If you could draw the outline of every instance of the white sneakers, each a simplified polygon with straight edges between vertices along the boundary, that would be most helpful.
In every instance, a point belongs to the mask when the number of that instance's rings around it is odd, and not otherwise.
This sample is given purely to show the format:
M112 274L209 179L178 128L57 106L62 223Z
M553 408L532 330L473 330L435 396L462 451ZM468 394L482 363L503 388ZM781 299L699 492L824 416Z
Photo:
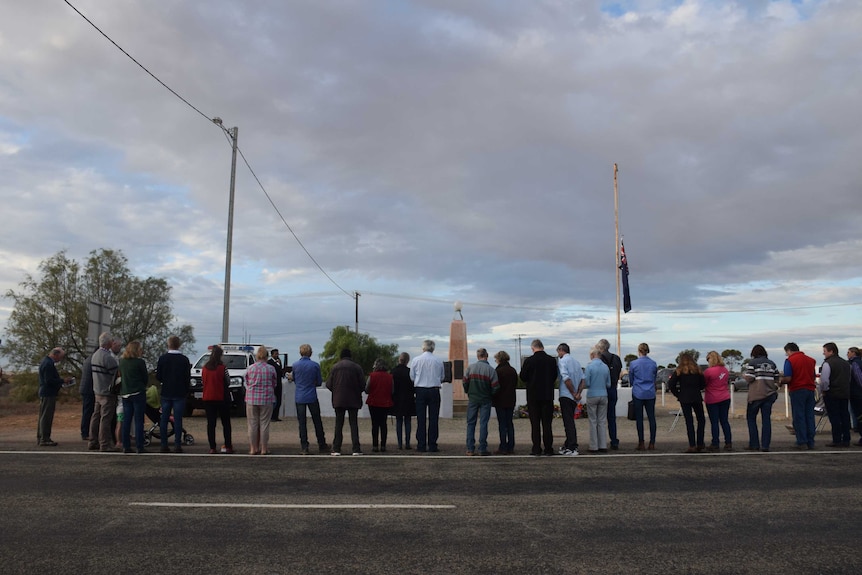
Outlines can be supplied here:
M577 456L579 455L579 451L577 449L573 450L566 449L564 448L560 448L558 452L559 455L566 456Z

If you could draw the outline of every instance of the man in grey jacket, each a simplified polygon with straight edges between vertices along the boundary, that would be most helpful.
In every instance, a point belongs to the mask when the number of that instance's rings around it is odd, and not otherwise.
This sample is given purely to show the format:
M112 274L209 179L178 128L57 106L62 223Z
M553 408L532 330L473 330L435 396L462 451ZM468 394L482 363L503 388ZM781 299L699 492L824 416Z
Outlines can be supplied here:
M90 424L89 450L99 450L105 452L116 450L112 441L112 435L113 419L116 413L117 403L117 393L114 389L118 368L118 362L111 350L115 340L108 331L99 336L99 348L92 356L90 361L93 379L93 391L95 396L96 404Z

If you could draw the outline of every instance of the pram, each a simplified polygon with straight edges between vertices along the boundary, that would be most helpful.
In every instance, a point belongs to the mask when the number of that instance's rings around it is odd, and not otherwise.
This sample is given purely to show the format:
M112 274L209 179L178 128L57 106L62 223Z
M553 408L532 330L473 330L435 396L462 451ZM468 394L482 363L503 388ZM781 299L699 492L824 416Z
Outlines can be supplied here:
M152 425L145 431L144 440L144 445L149 446L154 440L160 442L161 438L160 431L161 410L147 405L145 411L146 415L152 421ZM189 446L194 444L194 437L183 428L182 431L182 443ZM171 415L169 419L168 434L168 439L175 434L174 423L174 417Z

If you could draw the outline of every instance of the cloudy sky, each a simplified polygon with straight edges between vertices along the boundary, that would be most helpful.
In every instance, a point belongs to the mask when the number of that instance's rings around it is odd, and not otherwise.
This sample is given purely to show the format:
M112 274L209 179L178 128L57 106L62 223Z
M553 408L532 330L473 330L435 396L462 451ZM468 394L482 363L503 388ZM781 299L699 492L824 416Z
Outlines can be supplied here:
M354 325L354 291L359 291L359 329L414 355L429 336L445 357L454 300L463 301L471 348L505 349L516 358L520 333L525 356L531 338L570 343L581 360L598 337L616 338L616 313L613 164L619 164L620 227L630 262L633 311L622 316L622 356L646 340L659 364L671 361L682 348L748 350L762 342L776 359L790 339L819 359L822 342L860 345L862 270L857 264L862 243L862 113L862 4L858 0L748 1L666 0L486 2L438 1L121 1L69 0L77 9L189 104L156 82L62 0L0 1L0 292L15 288L42 260L64 249L76 260L99 248L122 249L134 274L168 278L178 322L193 324L200 349L220 339L231 153L229 141L209 117L239 128L239 147L261 184L240 159L237 167L230 338L275 344L294 358L303 341L320 351L333 325ZM12 302L0 298L0 332L4 330Z

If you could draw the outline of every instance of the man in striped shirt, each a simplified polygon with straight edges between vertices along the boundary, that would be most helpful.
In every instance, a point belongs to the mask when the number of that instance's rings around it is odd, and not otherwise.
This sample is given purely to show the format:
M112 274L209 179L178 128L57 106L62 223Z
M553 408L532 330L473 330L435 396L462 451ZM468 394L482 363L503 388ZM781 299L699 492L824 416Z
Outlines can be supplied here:
M464 390L468 397L466 447L468 456L475 455L475 431L477 415L480 423L479 442L479 455L485 456L490 455L487 445L488 425L490 416L492 396L499 390L499 385L496 370L488 363L488 351L484 348L479 348L476 353L478 361L472 364L467 368L462 382Z

